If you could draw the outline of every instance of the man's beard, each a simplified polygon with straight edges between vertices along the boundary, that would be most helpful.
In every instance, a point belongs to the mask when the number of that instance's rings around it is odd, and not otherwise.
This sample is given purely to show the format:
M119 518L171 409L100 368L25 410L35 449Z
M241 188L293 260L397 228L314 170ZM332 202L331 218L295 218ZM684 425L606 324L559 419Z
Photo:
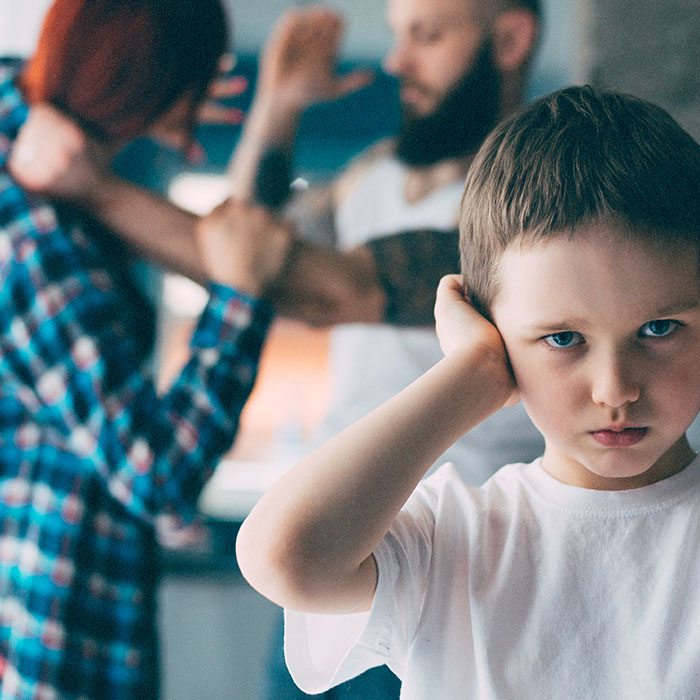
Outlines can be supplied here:
M395 145L395 155L402 162L411 167L425 167L447 159L463 156L477 150L498 120L499 111L501 80L493 61L490 40L485 40L472 68L443 99L433 112L423 117L415 115L409 107L402 106L401 122Z

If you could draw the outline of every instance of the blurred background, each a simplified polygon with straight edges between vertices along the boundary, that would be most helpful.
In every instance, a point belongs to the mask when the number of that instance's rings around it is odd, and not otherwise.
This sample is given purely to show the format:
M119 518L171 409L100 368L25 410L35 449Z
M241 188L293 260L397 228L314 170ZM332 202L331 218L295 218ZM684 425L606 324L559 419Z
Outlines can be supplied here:
M206 489L201 504L205 526L194 533L163 532L164 581L161 590L161 624L163 659L163 700L252 700L259 683L276 609L248 588L236 570L233 547L238 524L262 489L295 454L323 415L327 387L325 381L326 333L277 320L264 352L258 385L242 419L242 428L235 446ZM657 102L670 111L697 139L700 133L700 0L544 0L545 24L528 91L530 99L573 82L619 88ZM360 65L380 71L373 85L340 101L311 108L303 118L295 155L295 174L312 183L328 179L365 146L393 132L398 114L396 84L379 70L381 58L392 42L384 18L384 3L377 0L346 0L326 3L345 14L347 29L340 70ZM227 194L224 171L239 134L241 125L209 125L200 127L198 136L206 154L203 162L193 167L174 153L146 140L135 144L118 159L117 168L127 178L158 191L189 210L204 214ZM160 380L164 385L183 362L192 321L205 302L203 290L187 280L170 275L154 277L154 292L161 300ZM236 61L233 73L247 77L249 89L227 103L245 112L254 92L257 55L278 15L292 3L282 0L230 1ZM40 24L50 0L0 0L0 55L26 56L32 52Z
M329 177L350 157L380 136L392 134L397 112L386 107L396 104L395 83L381 74L372 86L339 102L314 108L306 115L298 143L297 156L298 174L315 180ZM576 39L575 22L577 0L545 0L546 27L533 72L530 95L537 96L571 82L575 77L576 59L572 48ZM251 88L230 103L245 110L253 92L257 54L277 17L290 5L299 4L280 0L263 0L253 3L228 1L234 36L233 50L238 60L234 72L251 79ZM340 0L324 3L341 11L346 18L347 29L342 60L349 65L377 67L392 41L384 19L384 3L373 0ZM51 0L0 0L0 50L3 55L26 55L32 51L41 20ZM225 167L235 142L239 128L228 126L208 126L201 129L200 137L207 153L207 162L196 168L198 172L219 173ZM174 175L185 167L173 154L154 152L140 145L138 162L129 157L129 172L136 178L145 177L144 159L158 158L157 178L147 184L164 190ZM378 102L383 107L378 110L372 109Z

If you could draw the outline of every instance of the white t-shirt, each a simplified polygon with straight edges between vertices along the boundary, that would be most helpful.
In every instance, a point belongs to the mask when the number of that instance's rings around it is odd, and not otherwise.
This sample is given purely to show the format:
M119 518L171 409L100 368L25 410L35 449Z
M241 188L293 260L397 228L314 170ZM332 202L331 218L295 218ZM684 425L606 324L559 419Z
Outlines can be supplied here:
M401 700L696 700L700 695L700 458L677 475L647 487L619 492L593 491L563 484L544 472L539 461L505 466L481 488L463 486L452 465L446 465L420 484L375 552L379 573L378 586L371 612L353 615L325 616L286 612L285 650L292 675L305 692L319 692L384 662L403 680Z
M331 393L328 413L313 443L321 444L398 393L443 357L434 328L404 328L382 324L348 324L333 327L330 338L330 359ZM341 203L335 214L338 248L348 249L401 231L424 228L446 231L456 230L459 205L464 185L462 178L446 184L414 202L405 201L405 188L409 170L392 156L383 155L369 165ZM542 437L531 422L522 405L503 409L484 421L451 447L439 462L451 461L458 465L470 465L461 474L466 483L481 484L502 465L520 459L533 459L545 449Z

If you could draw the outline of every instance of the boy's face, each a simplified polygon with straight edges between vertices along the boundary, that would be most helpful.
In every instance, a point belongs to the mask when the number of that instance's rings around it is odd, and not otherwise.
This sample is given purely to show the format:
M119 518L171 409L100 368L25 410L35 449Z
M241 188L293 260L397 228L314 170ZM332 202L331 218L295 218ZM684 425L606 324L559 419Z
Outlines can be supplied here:
M501 260L501 285L490 310L505 343L524 406L547 441L543 466L553 476L566 483L587 488L616 490L646 485L679 471L694 458L684 433L700 410L700 280L697 248L686 244L668 245L663 251L645 242L631 239L615 226L602 225L578 228L571 239L563 236L540 244L509 248Z

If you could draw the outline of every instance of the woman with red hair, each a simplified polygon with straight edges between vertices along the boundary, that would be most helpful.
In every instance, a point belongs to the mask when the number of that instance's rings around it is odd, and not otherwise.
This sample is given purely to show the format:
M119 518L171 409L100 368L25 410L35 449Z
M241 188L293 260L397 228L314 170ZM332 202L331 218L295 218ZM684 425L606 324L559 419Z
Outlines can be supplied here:
M198 232L202 266L209 279L210 298L192 338L190 359L167 393L158 396L149 364L155 329L154 311L133 280L127 252L120 240L69 205L54 206L22 189L7 167L12 145L34 102L47 101L60 108L113 154L132 138L157 131L186 144L192 134L194 117L227 47L225 15L217 0L55 0L45 21L36 54L26 65L0 62L0 442L0 696L5 700L148 700L158 695L154 594L158 576L154 519L160 514L193 517L200 488L233 439L243 405L253 385L260 349L273 312L259 297L279 271L288 246L288 233L260 211L229 203L203 221ZM241 216L234 241L218 222L233 213Z
M28 103L49 102L71 117L91 135L105 141L120 143L143 135L177 105L182 117L177 127L192 131L195 125L195 113L216 73L219 61L228 49L226 16L219 0L198 0L194 2L176 2L165 0L101 0L90 2L83 0L62 0L53 3L46 16L35 53L20 77L20 86Z

